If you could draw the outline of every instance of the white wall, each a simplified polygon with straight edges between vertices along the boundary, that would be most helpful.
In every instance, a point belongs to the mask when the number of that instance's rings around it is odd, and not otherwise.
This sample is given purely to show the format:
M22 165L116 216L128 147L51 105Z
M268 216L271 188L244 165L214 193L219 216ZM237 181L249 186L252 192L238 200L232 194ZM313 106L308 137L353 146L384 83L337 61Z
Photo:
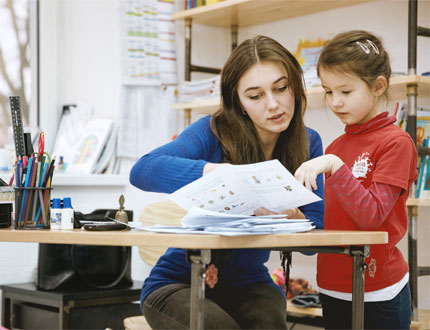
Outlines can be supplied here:
M83 101L94 106L97 115L119 118L120 82L118 21L116 17L117 0L45 0L41 3L42 17L42 71L41 83L42 127L46 131L55 132L58 116L62 104ZM393 71L407 72L407 0L394 0L370 3L247 28L239 29L239 42L257 34L264 34L275 38L292 51L296 49L299 38L313 40L319 37L326 39L341 31L351 29L367 29L382 36L391 55ZM89 212L97 208L111 208L117 205L118 196L122 193L126 196L126 208L134 210L136 220L144 206L151 202L166 198L161 194L153 194L139 191L128 184L123 187L110 187L94 189L56 188L54 194L71 196L76 209L83 212ZM193 64L221 67L230 51L230 33L228 29L216 28L194 25L193 30L193 45L192 60ZM37 244L0 243L0 284L30 281L37 257ZM325 146L343 131L343 127L331 114L329 110L311 109L306 113L306 123L321 134ZM419 265L430 265L430 244L427 238L430 232L429 221L429 208L420 208L419 221ZM307 278L315 288L315 257L306 257L295 253L292 276ZM418 72L429 71L430 41L419 37L418 52ZM429 277L420 277L419 282L419 307L430 309ZM132 274L134 279L142 280L147 276L149 269L141 260L134 248ZM180 21L177 25L178 41L178 78L183 79L183 44L184 28ZM420 1L419 12L419 25L429 26L430 1ZM270 270L279 266L277 252L269 263ZM405 238L399 245L407 257L407 242ZM123 173L127 173L133 161L122 166ZM194 73L193 78L203 76ZM181 1L177 8L183 8ZM180 119L178 129L182 127Z

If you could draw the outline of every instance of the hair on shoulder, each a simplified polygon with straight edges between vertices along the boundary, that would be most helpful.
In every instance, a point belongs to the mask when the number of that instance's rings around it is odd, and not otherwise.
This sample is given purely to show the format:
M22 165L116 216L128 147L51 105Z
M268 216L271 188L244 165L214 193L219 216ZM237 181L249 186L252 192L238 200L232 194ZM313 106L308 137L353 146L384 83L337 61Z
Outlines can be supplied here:
M264 153L252 120L242 112L242 107L238 93L238 86L240 78L256 63L270 62L280 64L287 72L288 84L294 94L295 102L294 115L287 130L281 133L273 153L273 158L279 159L290 171L294 172L302 162L308 159L309 149L306 130L303 120L303 116L306 106L306 97L302 69L294 56L276 40L266 36L256 36L243 42L234 49L228 58L221 72L221 107L214 115L211 122L211 127L221 144L223 152L223 161L235 164L245 164L265 161Z

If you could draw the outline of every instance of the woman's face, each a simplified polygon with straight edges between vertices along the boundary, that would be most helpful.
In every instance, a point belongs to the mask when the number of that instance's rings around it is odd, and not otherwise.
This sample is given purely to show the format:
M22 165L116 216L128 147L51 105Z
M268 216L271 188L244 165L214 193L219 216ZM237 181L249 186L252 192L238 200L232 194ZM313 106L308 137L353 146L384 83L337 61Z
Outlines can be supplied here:
M240 79L238 85L238 95L243 109L253 122L259 136L264 141L268 139L277 138L281 132L287 129L294 114L294 107L295 101L293 93L288 85L288 80L287 73L283 66L277 63L269 62L257 63L248 69Z

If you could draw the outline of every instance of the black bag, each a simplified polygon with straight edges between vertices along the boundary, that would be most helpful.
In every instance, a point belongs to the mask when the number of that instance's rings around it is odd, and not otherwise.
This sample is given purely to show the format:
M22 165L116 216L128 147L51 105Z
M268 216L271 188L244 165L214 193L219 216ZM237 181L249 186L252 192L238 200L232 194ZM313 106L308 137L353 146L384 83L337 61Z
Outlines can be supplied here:
M133 283L131 277L131 247L78 245L68 244L39 244L38 264L36 285L39 289L48 290L60 290L92 288L103 289L117 287L130 287ZM97 221L98 220L103 221L106 216L115 217L116 210L97 210L87 216L75 211L75 227L80 226L79 220L84 219ZM132 221L132 211L127 211L129 220Z

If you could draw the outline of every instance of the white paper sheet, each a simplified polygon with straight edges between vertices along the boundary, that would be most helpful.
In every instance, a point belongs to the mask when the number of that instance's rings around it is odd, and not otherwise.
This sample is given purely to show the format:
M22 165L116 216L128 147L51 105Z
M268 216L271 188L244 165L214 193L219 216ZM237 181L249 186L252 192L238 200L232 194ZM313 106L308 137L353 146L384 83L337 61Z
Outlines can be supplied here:
M275 212L279 212L297 207L321 200L321 198L301 185L287 169L277 160L263 162L247 165L229 165L221 166L199 179L170 194L168 198L186 210L190 210L191 206L222 213L230 214L253 215L256 208L263 207Z

